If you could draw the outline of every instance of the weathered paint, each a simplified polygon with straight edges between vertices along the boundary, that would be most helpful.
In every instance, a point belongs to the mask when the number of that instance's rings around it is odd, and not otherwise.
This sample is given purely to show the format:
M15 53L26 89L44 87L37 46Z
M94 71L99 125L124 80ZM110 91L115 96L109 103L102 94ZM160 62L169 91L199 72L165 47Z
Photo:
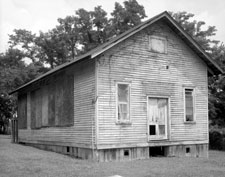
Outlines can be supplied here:
M179 142L192 141L194 142L207 140L208 133L208 117L207 102L208 98L207 83L207 66L169 27L164 24L159 22L139 32L111 49L98 59L98 123L99 131L98 147L101 148L124 144L131 145L146 143L150 145L152 141L147 141L147 96L168 97L170 101L169 134L169 141L174 142ZM130 100L131 120L131 124L125 125L116 124L116 82L127 82L131 83L131 95ZM195 100L196 122L192 124L188 124L184 123L184 107L183 88L187 86L195 87ZM162 36L167 39L168 48L166 54L162 54L151 52L148 45L149 35Z
M31 120L31 126L30 124L31 129L35 128L36 126L36 103L35 102L36 98L35 97L36 91L32 91L30 94L30 101L31 99L30 104L31 110L30 108ZM19 119L18 122L20 121Z
M27 104L27 107L30 107L31 121L31 129L23 130L19 130L19 134L20 142L52 144L57 145L68 145L72 146L93 148L93 144L92 141L95 141L95 126L94 122L95 110L95 105L93 101L95 96L95 60L86 60L74 66L69 67L65 71L61 71L56 74L49 77L47 82L43 82L45 85L39 85L38 89L30 91L30 100Z
M27 129L30 129L31 127L31 96L29 91L27 94L27 106L26 104L27 110Z
M86 59L48 76L43 82L35 83L23 92L28 92L27 110L30 110L31 128L26 130L22 129L19 132L20 141L29 143L40 144L54 149L56 146L73 148L87 149L77 154L84 156L92 156L96 155L98 160L117 159L123 158L124 154L120 154L127 150L132 154L127 159L143 157L148 158L148 153L147 149L151 146L170 146L175 148L179 146L185 147L193 145L199 146L207 146L208 140L208 117L207 102L208 98L207 81L207 66L169 27L159 22L137 33L110 49L100 56L94 59ZM154 141L148 139L148 99L153 97L162 98L168 98L168 135L166 140ZM116 122L116 86L118 82L130 83L130 122L123 124ZM195 107L196 121L190 124L184 123L184 96L183 91L185 87L193 87L195 90ZM166 54L151 52L148 45L149 35L165 37L167 41L168 47ZM71 113L73 120L73 125L70 124Z
M48 108L49 110L48 105L48 89L47 87L49 86L45 85L47 86L44 86L40 89L42 89L42 124L43 128L44 126L48 126Z
M18 128L21 129L26 129L27 127L27 105L26 107L27 103L27 94L21 94L23 95L19 95L18 98L18 117L20 120L18 123Z

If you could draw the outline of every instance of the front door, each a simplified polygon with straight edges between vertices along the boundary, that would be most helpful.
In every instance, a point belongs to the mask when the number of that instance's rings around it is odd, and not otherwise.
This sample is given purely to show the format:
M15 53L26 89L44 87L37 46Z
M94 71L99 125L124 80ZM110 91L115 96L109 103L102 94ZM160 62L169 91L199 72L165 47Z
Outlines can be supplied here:
M149 97L148 100L148 139L150 140L154 140L167 139L167 134L168 110L168 98L153 98Z

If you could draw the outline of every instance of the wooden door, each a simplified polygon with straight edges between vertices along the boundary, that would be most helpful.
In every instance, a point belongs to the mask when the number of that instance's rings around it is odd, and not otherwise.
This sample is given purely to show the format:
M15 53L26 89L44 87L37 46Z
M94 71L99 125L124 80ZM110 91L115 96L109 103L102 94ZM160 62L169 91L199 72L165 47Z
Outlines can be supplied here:
M148 139L150 140L154 140L167 139L167 133L168 125L167 127L168 117L168 99L166 98L149 98L148 101Z

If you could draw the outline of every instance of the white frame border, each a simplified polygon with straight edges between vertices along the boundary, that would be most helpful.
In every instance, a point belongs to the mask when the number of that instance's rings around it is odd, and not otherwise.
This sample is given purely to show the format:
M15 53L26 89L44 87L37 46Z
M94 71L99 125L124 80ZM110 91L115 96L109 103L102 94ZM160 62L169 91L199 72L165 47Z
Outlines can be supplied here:
M116 84L116 93L115 91L116 95L115 94L116 98L116 124L131 123L131 106L130 108L131 104L131 84L130 82L122 81L117 81ZM121 84L128 85L129 87L129 94L128 92L129 96L128 94L129 102L129 120L127 121L119 121L118 118L118 85Z
M184 86L183 89L183 101L184 117L184 123L189 124L197 123L196 122L196 91L195 87L188 86ZM193 90L192 95L193 93L193 121L186 121L186 106L185 91L186 89L190 89L190 90L192 89Z
M148 47L149 51L156 53L165 54L169 53L168 52L168 46L167 37L163 36L151 35L149 35L149 36L148 40L149 38ZM152 46L151 39L156 39L164 41L165 46L163 47L165 47L164 52L161 52L152 50Z
M147 95L147 141L154 141L167 140L171 139L170 135L171 137L170 129L171 131L171 120L170 105L170 96L159 96L151 95ZM166 128L165 133L166 131L166 133L164 138L150 138L149 131L149 105L148 107L149 103L149 98L158 98L167 99L168 101L167 119L165 124L167 125Z

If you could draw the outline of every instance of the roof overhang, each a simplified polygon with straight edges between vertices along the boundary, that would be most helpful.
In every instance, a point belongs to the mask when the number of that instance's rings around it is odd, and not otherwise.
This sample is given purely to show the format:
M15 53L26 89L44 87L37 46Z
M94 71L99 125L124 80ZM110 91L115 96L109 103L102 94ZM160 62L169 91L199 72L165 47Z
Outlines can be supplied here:
M91 54L91 58L94 58L100 54L111 48L141 30L147 27L160 20L166 22L169 27L177 34L178 34L185 43L206 63L208 67L208 71L213 75L217 75L225 72L219 66L205 51L189 34L185 32L183 28L171 17L167 11L164 12L135 27L130 30L129 30L111 41L110 44L106 43L108 44L98 47L102 50L97 50Z
M167 11L164 12L144 22L114 38L94 49L90 51L83 55L82 55L71 61L61 65L40 76L33 80L27 83L13 91L8 94L12 94L19 91L24 88L39 80L67 67L77 62L86 58L94 58L98 56L111 48L116 45L133 35L145 28L151 25L160 20L163 20L171 29L175 31L175 33L179 35L184 42L204 61L208 67L208 71L213 75L216 75L224 73L222 69L219 66L204 50L190 35L186 33L182 27L171 17Z

